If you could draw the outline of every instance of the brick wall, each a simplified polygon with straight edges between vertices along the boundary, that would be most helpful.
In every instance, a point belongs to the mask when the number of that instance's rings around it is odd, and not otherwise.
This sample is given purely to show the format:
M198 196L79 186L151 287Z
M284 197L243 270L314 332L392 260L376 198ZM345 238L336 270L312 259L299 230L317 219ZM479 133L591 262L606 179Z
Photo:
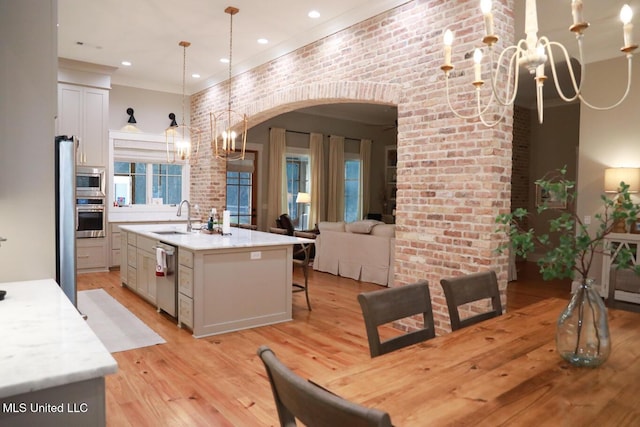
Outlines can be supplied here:
M529 209L529 180L531 125L531 110L521 107L514 107L513 140L512 156L513 160L512 175L511 208L524 208ZM522 227L528 228L526 221Z
M502 237L495 233L494 217L500 212L508 211L510 206L512 115L510 108L506 112L507 120L491 128L455 117L447 108L444 82L440 66L442 62L442 33L447 26L456 32L453 60L456 65L451 84L452 104L466 114L470 114L475 103L470 60L464 56L478 45L485 28L477 1L416 0L346 29L242 74L233 79L233 106L249 115L250 126L283 113L316 104L343 102L361 102L398 105L398 182L396 252L396 286L426 278L430 281L436 321L439 334L449 329L448 315L439 283L440 278L489 269L497 270L503 295L506 288L507 258L494 253ZM204 147L199 164L192 169L191 199L205 209L224 205L225 163L211 158L210 148ZM209 112L225 108L227 86L225 82L192 96L191 115L193 125L209 130ZM495 28L505 42L510 44L513 32L512 0L494 2Z

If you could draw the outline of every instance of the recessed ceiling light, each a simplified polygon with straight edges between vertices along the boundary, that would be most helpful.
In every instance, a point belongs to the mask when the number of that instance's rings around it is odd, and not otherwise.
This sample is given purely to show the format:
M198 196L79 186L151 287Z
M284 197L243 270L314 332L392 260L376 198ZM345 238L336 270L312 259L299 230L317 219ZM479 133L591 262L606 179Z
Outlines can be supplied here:
M268 39L264 38L260 38L256 41L260 44L268 44Z
M227 58L222 58L221 57L220 62L225 63L229 63L229 59Z
M308 13L308 17L313 18L315 19L320 17L320 13L318 11L314 10L313 10Z
M133 64L129 61L125 61L127 60L123 61L120 63L124 66L130 66Z
M192 75L193 78L200 78L201 76L200 74L194 73Z

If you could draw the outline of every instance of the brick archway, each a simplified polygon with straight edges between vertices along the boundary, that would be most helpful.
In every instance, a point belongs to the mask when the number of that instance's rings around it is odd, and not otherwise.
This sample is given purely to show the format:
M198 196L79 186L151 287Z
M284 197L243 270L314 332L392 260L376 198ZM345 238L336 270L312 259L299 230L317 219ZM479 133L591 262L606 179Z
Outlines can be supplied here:
M342 81L338 82L316 83L285 88L248 104L244 110L248 116L250 127L282 114L302 108L324 104L355 102L391 105L400 105L403 94L402 86L398 84L371 82Z
M456 29L464 29L465 34L457 50L460 59L484 35L480 15L468 13L469 8L478 7L472 0L453 2L428 0L409 2L298 49L191 96L191 125L209 130L208 112L223 109L232 83L233 107L248 114L251 127L283 113L314 105L353 102L398 106L398 226L396 232L395 282L400 284L428 278L431 286L438 332L448 330L446 307L438 281L442 278L485 269L496 269L503 292L506 287L508 260L506 255L497 256L494 249L507 239L495 233L495 216L510 208L512 149L512 122L510 118L490 130L477 123L460 120L449 111L441 75L443 18ZM211 157L210 148L205 144L203 161L191 169L191 198L202 206L224 206L225 163ZM494 18L509 40L513 35L513 0L494 1ZM468 109L467 74L461 73L454 79L455 105Z

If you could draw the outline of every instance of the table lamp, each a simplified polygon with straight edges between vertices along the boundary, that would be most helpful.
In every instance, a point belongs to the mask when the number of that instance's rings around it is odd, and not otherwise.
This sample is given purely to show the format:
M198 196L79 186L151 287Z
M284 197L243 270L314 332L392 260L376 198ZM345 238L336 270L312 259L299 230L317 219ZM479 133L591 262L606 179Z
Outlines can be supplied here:
M298 192L300 193L297 193L296 202L297 204L301 204L305 205L310 204L311 201L309 193L302 192ZM307 228L306 219L306 208L303 206L301 218L304 216L304 221L301 221L300 225L302 230Z
M640 187L640 168L605 168L604 189L605 193L611 193L618 194L616 205L616 209L619 209L622 202L620 192L620 185L622 181L629 186L628 193L637 193ZM625 233L626 231L625 220L619 220L614 223L613 232L620 233Z

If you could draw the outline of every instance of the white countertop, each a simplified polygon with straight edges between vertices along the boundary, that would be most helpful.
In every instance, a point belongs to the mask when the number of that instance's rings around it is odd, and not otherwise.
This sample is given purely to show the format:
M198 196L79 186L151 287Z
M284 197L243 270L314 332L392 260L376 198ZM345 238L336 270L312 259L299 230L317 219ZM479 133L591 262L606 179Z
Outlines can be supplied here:
M263 246L279 246L313 242L312 239L301 238L276 234L231 227L231 235L207 234L196 231L186 233L186 225L154 224L146 224L144 225L120 225L121 230L133 232L176 246L194 250L207 250L233 248L247 248ZM158 231L174 231L180 234L157 234Z
M117 363L53 279L0 283L0 289L8 292L0 304L0 329L1 333L0 354L0 399L24 393L100 377L117 372Z

